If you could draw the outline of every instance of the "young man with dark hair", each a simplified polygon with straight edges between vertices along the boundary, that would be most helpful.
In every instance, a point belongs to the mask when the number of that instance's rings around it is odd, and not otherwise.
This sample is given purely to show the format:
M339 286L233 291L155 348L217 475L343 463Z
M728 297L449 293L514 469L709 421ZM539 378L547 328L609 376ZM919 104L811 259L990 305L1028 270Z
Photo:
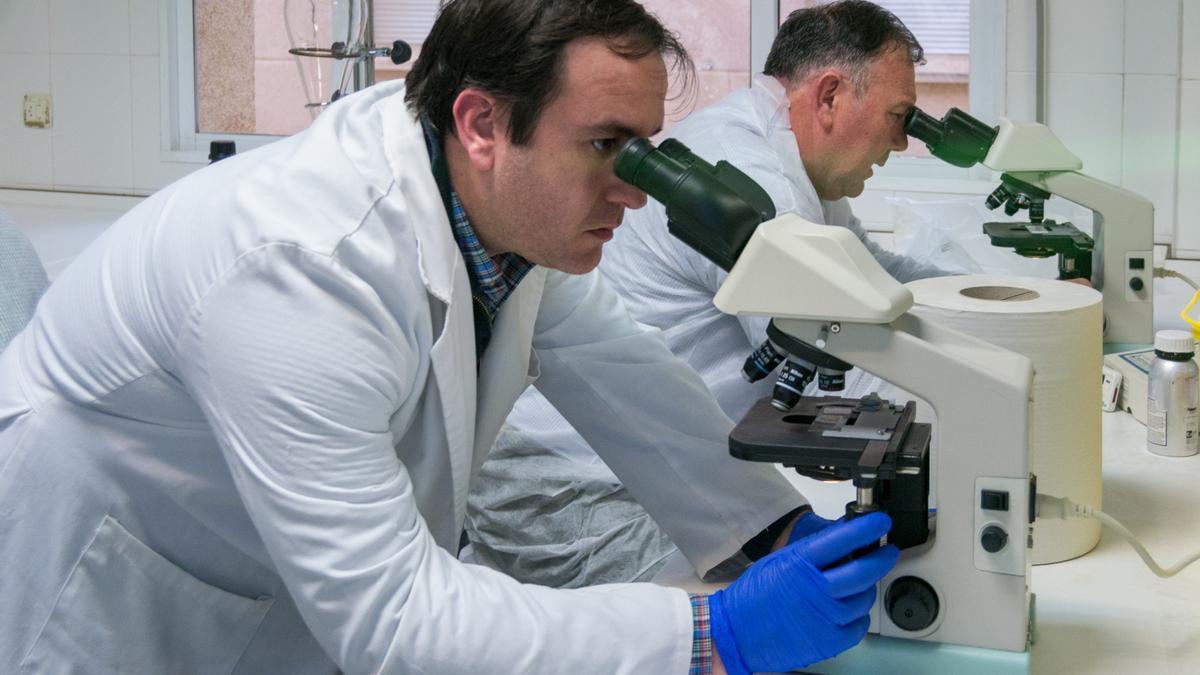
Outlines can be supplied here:
M714 566L799 503L799 496L771 469L731 460L724 446L731 425L695 373L634 321L593 271L624 210L644 205L646 196L614 177L612 160L623 139L654 134L662 123L668 58L686 64L686 56L660 24L632 0L451 0L440 15L408 85L388 83L339 100L301 134L215 164L153 195L121 219L56 279L27 327L0 356L0 639L0 668L6 672L455 673L670 673L791 669L846 649L865 634L875 584L897 560L893 546L840 566L831 563L885 534L886 516L864 518L785 547L713 597L639 583L564 591L534 586L456 559L470 484L518 394L532 381L589 436L610 463L649 482L674 475L668 519L696 532L695 561Z
M767 190L779 213L795 213L812 222L843 226L855 232L886 270L901 281L949 273L888 252L870 240L844 198L860 195L874 164L883 165L891 152L907 148L903 117L916 101L914 65L923 61L923 49L909 30L890 12L868 1L848 0L797 10L780 26L762 73L751 84L679 122L669 133L710 163L727 159ZM667 507L662 490L645 490L617 467L608 467L545 398L532 389L518 402L469 500L468 530L473 558L528 582L570 586L652 579L676 548L690 552L690 534L658 520ZM733 317L719 312L711 301L726 276L723 270L669 233L663 206L654 202L629 212L599 267L603 277L614 286L636 320L661 330L670 348L697 369L731 419L740 419L755 401L771 393L774 377L747 384L740 373L745 358L766 338L766 317ZM534 484L555 486L571 499L521 500ZM848 388L880 387L879 379L856 370L849 375ZM753 544L727 562L747 564L764 551ZM810 512L799 522L801 535L827 523Z

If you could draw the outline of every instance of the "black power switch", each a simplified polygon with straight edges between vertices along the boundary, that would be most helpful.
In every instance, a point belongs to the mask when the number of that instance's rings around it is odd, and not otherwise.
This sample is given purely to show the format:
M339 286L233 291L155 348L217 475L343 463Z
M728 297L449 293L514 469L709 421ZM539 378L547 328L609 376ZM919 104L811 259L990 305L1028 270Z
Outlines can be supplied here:
M981 509L996 511L1009 511L1009 493L1006 491L992 490L985 489L981 491L980 505Z

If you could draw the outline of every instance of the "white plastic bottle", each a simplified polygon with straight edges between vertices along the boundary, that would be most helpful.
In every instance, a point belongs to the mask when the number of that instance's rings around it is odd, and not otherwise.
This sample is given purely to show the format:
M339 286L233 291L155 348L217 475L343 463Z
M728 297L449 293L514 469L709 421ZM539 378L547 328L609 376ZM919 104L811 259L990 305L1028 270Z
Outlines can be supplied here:
M1150 452L1160 455L1178 457L1194 455L1200 450L1200 369L1194 359L1194 342L1189 332L1175 330L1164 330L1157 333L1155 339L1155 358L1148 374L1147 445Z

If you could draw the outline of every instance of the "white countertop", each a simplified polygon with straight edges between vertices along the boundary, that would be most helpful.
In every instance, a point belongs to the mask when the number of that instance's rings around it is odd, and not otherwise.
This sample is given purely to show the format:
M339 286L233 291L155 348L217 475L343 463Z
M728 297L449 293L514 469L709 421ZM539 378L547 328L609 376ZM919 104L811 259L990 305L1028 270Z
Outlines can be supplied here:
M1037 641L1031 653L1034 674L1082 674L1193 675L1200 672L1200 561L1170 579L1157 578L1123 539L1105 528L1100 544L1091 552L1075 560L1033 568L1032 587L1037 596ZM1124 412L1103 414L1103 511L1121 522L1136 535L1164 568L1200 549L1200 456L1170 458L1153 455L1145 449L1146 428Z
M1031 651L1031 671L1036 675L1193 675L1200 673L1200 561L1169 580L1156 577L1123 539L1105 528L1097 548L1077 559L1032 568L1032 589L1036 596L1036 642ZM1145 449L1145 428L1126 412L1103 413L1103 511L1121 522L1139 538L1164 568L1200 549L1200 455L1184 458L1169 458L1153 455ZM787 469L820 514L834 518L853 495L850 483L824 484L797 476ZM682 555L675 554L656 581L697 591L716 589L699 581Z

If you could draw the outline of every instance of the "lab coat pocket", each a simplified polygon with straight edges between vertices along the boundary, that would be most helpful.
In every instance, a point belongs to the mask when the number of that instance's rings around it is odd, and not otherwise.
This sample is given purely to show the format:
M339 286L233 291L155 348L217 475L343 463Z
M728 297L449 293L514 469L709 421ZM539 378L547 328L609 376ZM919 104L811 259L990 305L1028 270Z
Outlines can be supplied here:
M249 599L208 585L171 563L124 529L114 518L106 516L92 541L69 576L44 628L22 665L21 673L231 673L271 606L274 598Z

